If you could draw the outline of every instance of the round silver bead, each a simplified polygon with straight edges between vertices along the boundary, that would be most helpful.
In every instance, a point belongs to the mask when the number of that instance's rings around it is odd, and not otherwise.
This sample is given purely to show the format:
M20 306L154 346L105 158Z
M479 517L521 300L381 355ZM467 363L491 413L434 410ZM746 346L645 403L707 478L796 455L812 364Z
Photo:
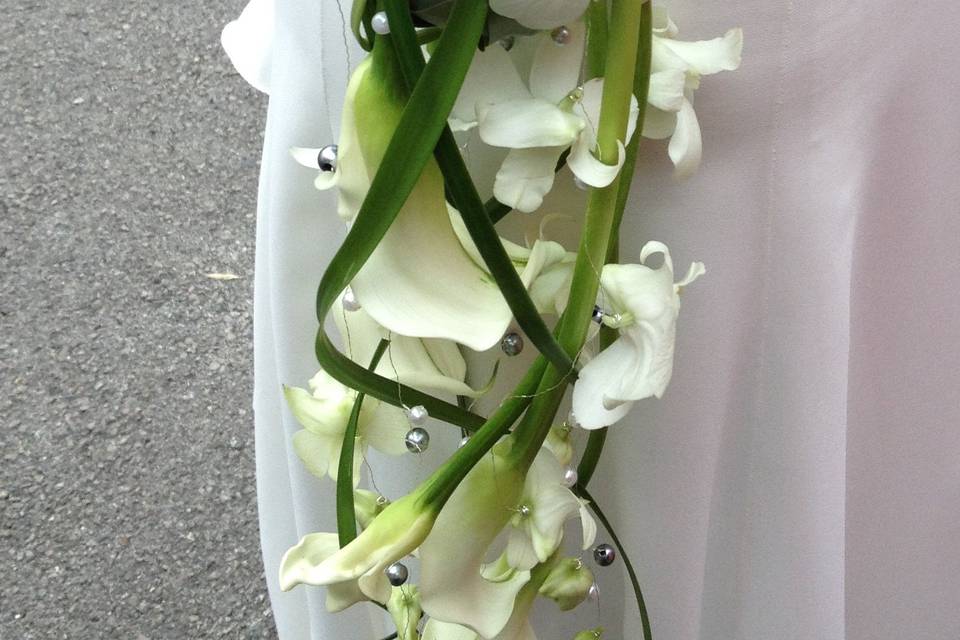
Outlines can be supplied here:
M562 481L565 486L569 488L575 486L578 480L578 475L577 470L572 467L569 467L564 470L563 477Z
M459 448L461 448L465 446L470 440L470 436L464 436L460 441L458 447Z
M594 559L597 564L604 567L609 566L616 560L616 553L613 547L606 543L602 543L594 548L593 553Z
M430 437L428 432L424 429L420 427L416 427L407 432L405 439L405 447L412 453L420 454L427 450L429 446Z
M334 172L337 166L338 152L338 146L334 144L325 146L319 150L317 160L318 167L322 172L329 173Z
M341 303L345 311L352 312L359 310L361 306L354 293L350 287L347 286L341 299Z
M524 345L524 341L522 336L514 331L504 336L501 342L501 350L508 356L514 356L518 355L522 352Z
M591 317L594 322L598 324L603 324L604 312L599 305L595 305L592 313Z
M589 587L588 591L587 596L590 600L596 602L599 598L599 589L596 582Z
M376 13L372 16L371 23L374 32L380 35L385 35L390 33L390 28L387 16L385 12L381 11Z
M531 510L529 506L525 505L521 505L518 509L518 513L525 518L531 514Z
M551 31L551 38L555 44L562 46L567 44L571 40L572 34L570 30L565 26L560 26Z
M414 425L419 426L424 425L429 417L429 413L425 407L421 405L418 405L410 408L406 411L409 422Z
M386 576L390 584L395 587L401 586L407 582L409 576L409 572L407 568L404 564L398 562L389 566L385 571Z

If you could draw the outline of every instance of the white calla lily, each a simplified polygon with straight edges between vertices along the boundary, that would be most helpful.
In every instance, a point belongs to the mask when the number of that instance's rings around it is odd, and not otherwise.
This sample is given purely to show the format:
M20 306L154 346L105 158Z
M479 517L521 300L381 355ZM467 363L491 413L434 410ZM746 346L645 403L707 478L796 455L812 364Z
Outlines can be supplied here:
M740 65L743 40L742 29L730 29L724 36L710 40L691 42L676 40L678 30L663 8L655 8L651 66L651 76L643 132L644 137L655 139L670 138L668 154L679 177L690 176L699 166L702 154L701 130L693 105L693 91L698 88L702 76L737 69Z
M490 0L490 7L492 11L515 20L524 26L534 29L549 29L570 23L580 18L588 7L590 0Z
M433 530L420 547L421 570L420 589L422 607L432 618L469 627L485 638L495 638L508 622L518 593L531 577L529 571L513 570L500 562L485 569L485 561L488 549L510 518L520 499L523 477L509 455L512 440L508 438L497 444L465 477L441 511Z
M564 523L570 518L579 515L583 522L583 549L592 545L596 529L591 516L583 509L581 501L563 482L563 467L549 449L541 449L527 473L520 502L510 522L511 526L506 553L509 564L517 569L526 570L546 561L557 549L562 539Z
M606 314L605 323L618 329L620 337L583 367L574 388L572 411L579 425L590 430L611 425L627 414L633 402L652 396L661 398L672 376L676 322L680 307L679 291L705 273L704 265L698 262L692 263L684 280L675 283L672 261L667 247L659 242L648 242L640 253L641 264L606 265L601 275L601 306ZM643 264L653 254L661 254L665 263L655 270Z
M483 265L469 254L453 228L444 195L443 180L437 165L431 161L382 241L351 284L354 293L365 311L378 324L392 333L417 338L431 338L454 341L482 352L498 343L514 317L500 290ZM403 108L366 61L355 72L347 92L335 178L317 182L319 188L338 187L340 215L349 222L355 218ZM539 274L538 269L551 266L540 261L529 260L519 274L527 286L533 286ZM309 161L314 150L296 150L296 156ZM433 356L438 349L432 342L427 351ZM473 392L459 395L477 395Z
M608 186L619 172L626 155L622 146L617 158L595 158L596 127L599 120L603 81L596 78L579 87L579 80L586 30L582 21L568 24L569 39L560 47L546 34L541 35L526 85L504 51L492 51L477 54L468 74L463 94L452 120L461 130L478 124L479 137L488 145L511 149L495 178L494 195L499 201L523 212L535 212L553 186L556 166L563 151L572 147L568 163L574 174L586 184L597 187ZM627 141L632 136L639 107L633 100ZM469 121L471 100L475 109L476 122Z

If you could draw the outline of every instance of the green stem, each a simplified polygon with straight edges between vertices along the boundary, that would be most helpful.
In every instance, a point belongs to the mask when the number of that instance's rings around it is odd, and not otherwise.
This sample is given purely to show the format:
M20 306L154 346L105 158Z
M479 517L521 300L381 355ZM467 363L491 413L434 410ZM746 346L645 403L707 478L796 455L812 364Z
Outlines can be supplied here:
M431 59L404 108L397 127L383 157L381 166L390 170L377 172L346 239L331 261L321 280L317 296L317 316L320 322L315 348L320 367L344 385L396 406L421 404L436 418L470 430L478 429L484 422L482 417L387 378L368 371L341 354L323 328L324 322L340 293L355 277L384 236L417 182L446 123L447 115L452 107L471 61L485 22L487 4L470 0L457 0Z
M652 46L652 9L649 1L642 6L633 93L637 97L640 109L635 132L627 147L626 160L621 172L614 219L614 236L608 249L606 263L616 263L619 259L619 231L627 203L637 160L639 144L642 134L649 86ZM591 431L578 471L581 485L587 486L594 473L603 449L607 433L607 428ZM607 327L602 327L600 333L600 343L601 349L608 347L619 336L616 331Z
M570 294L564 320L558 335L558 340L567 353L573 356L579 353L586 339L599 286L599 271L605 262L616 228L618 192L623 178L623 173L608 187L590 191L583 233L572 278ZM609 50L618 53L607 58L598 132L598 158L617 158L620 141L626 138L635 75L642 9L649 3L613 2ZM550 367L541 382L537 397L516 431L517 443L513 451L523 460L531 463L548 432L566 388L566 373Z
M589 501L590 508L601 522L613 541L623 561L633 588L641 619L644 640L652 640L652 632L646 605L636 573L627 553L611 524L593 497L584 486L578 484L574 490L580 497Z
M604 76L606 61L608 34L607 11L607 3L594 1L590 3L586 16L588 26L586 51L587 57L586 71L587 69L587 80Z
M461 214L466 227L489 271L505 298L518 323L530 340L547 359L559 369L569 372L574 369L573 362L553 337L529 295L514 265L507 254L471 178L450 128L444 127L434 152L436 159L444 178L448 195ZM408 89L413 90L424 70L424 62L406 0L383 0L391 30L390 37Z
M362 405L365 395L358 392L345 431L338 463L338 472L336 488L336 506L337 528L341 549L357 537L357 533L353 489L354 485L353 476L355 447ZM381 339L370 363L369 370L373 371L379 363L389 344L389 340Z

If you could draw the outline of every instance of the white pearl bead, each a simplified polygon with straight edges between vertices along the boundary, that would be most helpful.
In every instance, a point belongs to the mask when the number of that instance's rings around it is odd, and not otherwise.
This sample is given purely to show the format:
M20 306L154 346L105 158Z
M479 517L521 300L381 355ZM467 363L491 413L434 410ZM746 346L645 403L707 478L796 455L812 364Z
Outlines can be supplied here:
M569 466L564 472L563 477L563 485L569 488L577 484L578 479L578 475L577 470Z
M371 20L371 24L374 32L380 35L385 35L390 33L390 27L386 13L381 11L374 14Z
M407 409L407 417L411 424L419 426L425 424L429 416L427 409L423 405L418 405Z
M355 312L361 308L360 304L351 288L347 286L341 299L341 303L344 309L349 312Z

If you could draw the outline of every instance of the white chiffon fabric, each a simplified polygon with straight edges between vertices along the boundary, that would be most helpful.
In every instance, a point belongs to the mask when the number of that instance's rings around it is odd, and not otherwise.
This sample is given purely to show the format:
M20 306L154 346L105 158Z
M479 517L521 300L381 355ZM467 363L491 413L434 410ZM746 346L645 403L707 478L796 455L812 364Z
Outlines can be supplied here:
M742 70L707 79L696 98L705 141L703 169L689 182L675 182L662 143L646 143L623 232L624 260L633 260L649 238L668 242L678 265L702 259L709 273L683 295L674 379L663 401L643 401L612 432L594 490L629 546L647 596L655 637L666 640L953 639L960 637L960 136L960 4L938 0L926 3L745 0L735 3L674 0L667 5L686 39L705 38L741 25L747 37ZM223 37L242 75L270 95L258 206L255 320L255 406L260 522L267 581L281 639L374 638L386 628L361 605L336 616L325 614L322 589L278 590L279 557L306 532L333 530L333 485L309 476L293 453L290 439L297 427L283 403L281 383L302 385L314 374L315 288L326 263L345 235L330 195L314 190L311 172L291 161L288 148L333 143L349 66L362 58L356 47L347 52L342 10L334 0L252 0L246 29L233 25ZM600 573L607 638L640 638L635 610L614 569ZM432 462L376 461L394 467L380 482L398 488L422 476ZM540 638L572 637L580 628L558 627Z

